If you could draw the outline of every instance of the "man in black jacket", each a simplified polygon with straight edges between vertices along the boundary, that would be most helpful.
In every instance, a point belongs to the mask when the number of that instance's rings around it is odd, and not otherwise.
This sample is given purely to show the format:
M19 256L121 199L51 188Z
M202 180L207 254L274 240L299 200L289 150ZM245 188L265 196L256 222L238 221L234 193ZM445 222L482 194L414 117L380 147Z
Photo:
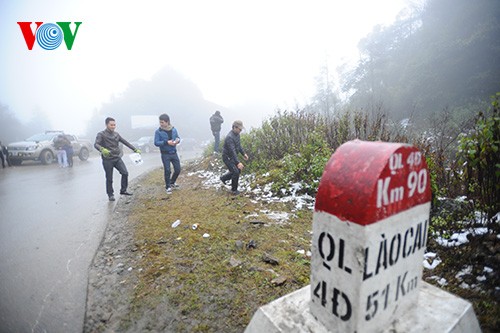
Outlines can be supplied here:
M115 201L113 186L113 169L116 168L121 175L121 184L120 195L133 195L127 191L128 183L128 171L121 157L124 155L119 143L122 143L136 153L141 153L141 151L136 148L123 138L115 131L116 125L115 119L109 117L105 119L106 129L97 134L94 146L101 154L102 158L103 167L105 171L106 181L106 191L110 201Z
M239 194L238 188L238 184L240 173L244 166L238 159L238 152L243 156L245 160L248 160L248 155L244 151L241 146L240 139L240 132L244 129L242 121L237 120L233 122L232 129L226 136L223 148L222 158L224 162L228 169L227 173L220 177L220 179L225 185L228 180L231 180L231 193L235 195Z

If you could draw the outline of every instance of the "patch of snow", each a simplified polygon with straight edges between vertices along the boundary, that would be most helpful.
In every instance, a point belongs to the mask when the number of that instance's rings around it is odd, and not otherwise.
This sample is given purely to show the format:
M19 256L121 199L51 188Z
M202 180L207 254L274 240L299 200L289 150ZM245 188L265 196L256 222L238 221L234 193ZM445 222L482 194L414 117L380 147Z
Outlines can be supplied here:
M424 260L423 259L423 264L424 268L431 270L435 269L435 268L443 261L438 258L436 258L434 259L429 261L428 259Z
M459 286L460 288L465 289L470 289L471 287L470 285L464 282L462 282Z
M268 212L270 213L266 213L266 216L271 219L274 220L281 222L285 222L289 220L290 214L286 212Z
M489 228L483 227L481 228L475 228L471 230L471 234L474 235L482 235L487 234L489 230L487 229Z
M478 282L482 282L487 280L486 276L482 275L483 276L477 276L476 279Z
M459 272L457 273L455 277L458 279L459 279L463 276L469 274L473 273L472 272L472 266L467 266Z
M493 271L493 269L487 266L485 266L483 270L485 273L492 273Z
M298 210L305 208L312 210L314 207L315 198L307 194L303 195L297 194L297 192L305 188L304 184L298 182L289 184L289 188L282 188L280 191L282 195L281 197L273 194L272 190L273 182L269 182L262 186L255 185L255 174L242 175L240 178L239 186L253 197L254 203L261 202L267 203L276 202L281 202L286 203L290 202L295 203L295 209ZM210 171L203 170L189 173L188 175L191 176L195 175L203 179L202 185L206 188L225 188L229 189L231 185L223 185L219 177L224 172L222 169L217 173Z
M463 230L460 232L453 233L451 237L448 239L438 236L436 239L437 243L442 246L447 247L459 246L465 244L469 242L467 238L468 234L475 235L483 235L489 232L488 228L484 227L478 228L471 228L468 230Z
M442 286L446 286L448 283L446 279L444 278L442 278L438 276L433 276L429 277L429 279L437 281L438 284Z
M448 283L446 279L444 278L442 278L438 280L437 283L441 285L441 286L445 286L449 284Z
M434 258L436 257L436 253L430 252L428 252L424 254L424 258L427 259Z
M464 232L460 233L455 233L448 239L446 239L442 237L437 237L436 240L438 244L442 246L447 247L459 246L463 244L468 243L467 234L468 236L469 232Z

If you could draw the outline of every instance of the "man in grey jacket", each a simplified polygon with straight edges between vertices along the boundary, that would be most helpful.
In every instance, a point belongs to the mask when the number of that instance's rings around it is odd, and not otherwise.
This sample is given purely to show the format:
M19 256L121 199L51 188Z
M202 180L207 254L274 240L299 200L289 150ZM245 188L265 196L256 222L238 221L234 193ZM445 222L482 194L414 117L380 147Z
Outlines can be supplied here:
M106 191L110 201L115 201L113 186L113 169L115 168L121 173L121 184L120 195L133 195L127 191L128 183L128 171L122 159L123 153L119 143L122 143L135 152L140 154L140 150L136 148L127 141L121 137L119 133L115 131L116 125L115 119L109 117L105 119L106 129L97 134L94 146L101 154L106 178Z
M238 152L242 155L245 160L248 160L248 155L244 151L241 146L240 139L240 132L244 129L242 121L238 120L233 122L232 129L227 135L224 142L222 158L224 162L228 169L227 173L220 177L220 179L225 185L228 180L231 180L231 193L235 195L239 194L238 187L239 177L244 165L239 161L238 156Z

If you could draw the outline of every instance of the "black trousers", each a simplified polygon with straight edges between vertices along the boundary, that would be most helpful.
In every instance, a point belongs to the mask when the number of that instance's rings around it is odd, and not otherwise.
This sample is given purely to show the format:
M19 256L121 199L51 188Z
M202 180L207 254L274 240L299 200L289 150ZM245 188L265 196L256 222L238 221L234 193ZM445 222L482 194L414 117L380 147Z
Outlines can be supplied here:
M221 177L221 180L225 181L230 180L231 180L231 187L232 191L237 191L240 173L241 171L237 168L237 164L232 160L224 155L222 157L224 162L228 169L228 172Z
M128 171L122 159L120 158L114 158L110 159L102 159L103 163L103 167L105 171L106 181L106 191L109 196L114 194L113 185L113 169L116 168L121 175L121 187L120 192L126 192L128 185Z

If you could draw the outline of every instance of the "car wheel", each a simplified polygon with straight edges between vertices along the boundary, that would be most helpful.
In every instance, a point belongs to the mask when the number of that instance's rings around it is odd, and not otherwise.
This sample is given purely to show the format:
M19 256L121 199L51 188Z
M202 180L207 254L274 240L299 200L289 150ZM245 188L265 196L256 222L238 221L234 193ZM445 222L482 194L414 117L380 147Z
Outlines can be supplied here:
M47 150L45 150L41 152L40 157L41 162L45 165L50 164L54 161L54 156L51 151Z
M79 155L78 155L80 160L82 161L86 161L89 157L89 150L86 148L82 148L80 151Z
M145 146L144 150L145 152L146 153L150 153L151 150L149 146Z
M22 161L21 159L12 159L11 157L10 162L10 164L14 166L16 166L21 165Z

